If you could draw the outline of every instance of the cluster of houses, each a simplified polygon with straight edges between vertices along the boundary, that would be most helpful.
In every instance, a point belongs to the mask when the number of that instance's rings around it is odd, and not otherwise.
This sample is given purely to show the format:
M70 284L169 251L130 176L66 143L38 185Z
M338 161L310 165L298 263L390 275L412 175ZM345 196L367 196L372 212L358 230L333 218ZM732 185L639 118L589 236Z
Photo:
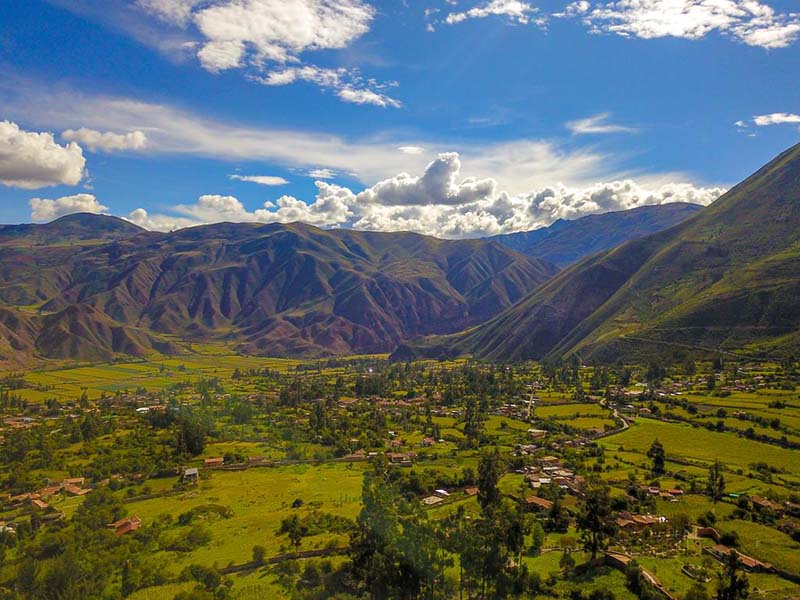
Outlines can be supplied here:
M536 466L525 467L521 470L525 475L525 479L533 490L552 485L556 485L567 492L576 496L581 496L585 480L583 476L577 475L571 470L565 467L560 458L553 456L544 456L536 459Z
M451 493L444 489L436 489L431 495L426 497L421 500L422 504L426 506L434 506L441 503L452 495ZM473 486L464 487L463 493L468 497L474 496L478 494L479 488Z
M58 494L65 494L69 496L83 496L91 492L91 488L85 487L86 483L83 477L68 478L56 483L53 483L35 492L31 492L14 496L6 497L6 504L13 508L21 506L27 503L36 509L44 511L48 510L50 506L46 500Z
M640 533L655 526L668 523L668 519L663 516L657 516L648 514L644 515L640 514L633 514L627 511L620 511L616 520L616 523L620 530L630 533Z
M639 487L641 491L651 496L667 501L676 502L685 495L683 490L678 488L670 489L664 489L657 487L644 485Z

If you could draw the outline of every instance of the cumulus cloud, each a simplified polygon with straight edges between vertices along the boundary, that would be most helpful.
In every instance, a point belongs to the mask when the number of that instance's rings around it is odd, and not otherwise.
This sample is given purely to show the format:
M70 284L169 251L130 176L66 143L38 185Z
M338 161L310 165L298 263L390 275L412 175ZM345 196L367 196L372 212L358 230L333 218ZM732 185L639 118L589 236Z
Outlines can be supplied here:
M83 127L76 130L68 129L62 132L61 136L63 140L79 143L93 151L101 151L108 152L128 150L138 150L142 149L146 146L147 140L145 134L138 130L123 134L108 132L103 132Z
M384 205L413 205L422 206L438 204L447 205L456 205L472 203L492 196L495 192L496 182L492 179L467 178L459 181L461 165L458 153L444 153L430 163L422 176L416 177L403 173L378 183L374 186L365 190L358 195L358 201Z
M468 10L460 12L451 12L445 17L444 22L450 25L457 24L469 19L476 19L485 18L491 16L499 16L506 17L510 22L521 24L528 24L533 16L538 12L538 9L526 2L518 0L491 0Z
M623 179L577 187L560 184L539 187L516 195L499 190L495 179L462 178L460 157L454 153L444 153L431 162L419 177L403 173L356 192L347 187L322 181L316 181L317 193L313 202L305 202L291 196L282 196L276 202L266 201L261 208L250 211L234 196L203 195L196 203L179 205L174 209L175 215L149 215L142 209L130 214L129 219L142 226L155 229L172 229L177 226L224 221L281 222L303 221L322 227L342 227L379 231L407 230L447 238L473 237L529 230L548 225L559 219L575 219L586 215L679 201L708 205L726 191L719 187L700 187L684 182L649 184Z
M635 128L620 125L609 122L610 113L602 113L589 117L571 121L566 124L567 128L575 135L597 134L618 133L632 133L637 132Z
M108 208L100 203L94 195L82 193L77 195L66 196L55 199L50 199L34 198L29 201L29 205L31 209L31 218L33 222L48 222L66 215L77 213L89 213L100 214L108 212Z
M51 133L43 132L39 133L24 131L15 123L8 121L0 121L0 183L9 186L30 189L56 185L76 185L83 177L85 162L81 147L77 143L71 142L63 146L58 144Z
M229 176L231 180L236 180L245 182L249 182L267 186L278 186L287 184L290 182L281 176L260 176L250 175L244 176L235 174Z
M800 35L800 13L778 13L772 7L757 0L619 0L612 2L596 2L590 7L585 0L580 0L569 5L565 11L555 16L580 17L593 33L611 33L623 36L647 39L669 37L700 39L715 31L720 32L744 44L770 49L783 48L793 44Z

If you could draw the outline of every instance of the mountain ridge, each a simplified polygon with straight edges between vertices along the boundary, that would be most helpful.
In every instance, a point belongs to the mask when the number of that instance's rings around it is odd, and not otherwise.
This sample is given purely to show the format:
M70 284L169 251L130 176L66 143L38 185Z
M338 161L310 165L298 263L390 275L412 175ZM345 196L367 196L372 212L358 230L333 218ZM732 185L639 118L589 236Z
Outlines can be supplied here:
M555 276L514 306L481 325L449 337L417 341L399 348L394 357L472 355L481 359L508 360L555 358L578 353L582 358L606 361L636 357L722 352L745 348L754 353L769 351L791 352L800 324L800 144L785 151L706 208L679 225L586 258Z

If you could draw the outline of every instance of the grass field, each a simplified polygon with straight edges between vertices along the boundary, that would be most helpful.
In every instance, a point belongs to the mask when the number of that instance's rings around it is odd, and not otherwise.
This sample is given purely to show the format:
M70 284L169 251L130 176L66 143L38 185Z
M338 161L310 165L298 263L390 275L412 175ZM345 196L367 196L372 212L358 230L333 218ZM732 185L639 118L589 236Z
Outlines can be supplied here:
M687 424L665 422L648 419L638 419L628 430L602 440L601 444L612 450L622 446L626 449L646 453L653 441L658 438L664 446L667 456L691 460L701 463L708 464L718 459L733 468L748 469L751 464L763 461L788 473L794 481L800 481L800 462L795 451L741 438L730 434L712 432L702 428L694 428Z

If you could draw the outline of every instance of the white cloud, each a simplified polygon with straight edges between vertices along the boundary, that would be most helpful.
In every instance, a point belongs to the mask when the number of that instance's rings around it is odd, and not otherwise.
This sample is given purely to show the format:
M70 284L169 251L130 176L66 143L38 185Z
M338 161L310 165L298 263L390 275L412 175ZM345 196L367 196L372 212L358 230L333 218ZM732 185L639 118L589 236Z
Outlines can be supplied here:
M51 133L44 132L40 133L24 131L16 123L8 121L0 121L0 183L8 186L31 189L55 185L76 185L83 177L85 162L81 147L73 142L63 146L58 144Z
M444 22L450 25L460 23L468 19L474 19L485 18L491 16L502 16L508 18L509 21L520 24L528 24L535 13L539 10L528 3L517 0L492 0L490 1L462 12L451 12L445 18Z
M301 53L311 50L343 48L368 31L375 12L371 6L359 0L227 0L216 2L195 12L193 21L206 39L204 47L235 44L243 48L242 59L246 51L250 60L256 63L262 63L266 61L285 62L296 60ZM217 64L212 61L203 65L212 70L221 70L231 68L231 60Z
M136 4L147 12L157 17L164 22L175 24L183 27L187 26L190 20L193 8L201 2L201 0L136 0Z
M425 149L420 146L406 145L408 146L402 146L398 147L399 151L405 154L416 155L422 154Z
M346 227L365 230L386 231L407 230L440 237L473 237L528 230L548 225L558 219L574 219L586 215L680 201L708 205L726 191L719 187L699 187L686 182L644 183L628 179L571 187L560 184L537 187L515 195L500 190L494 179L461 178L461 161L456 153L444 153L429 164L421 176L414 176L403 173L381 181L357 193L346 187L317 180L317 197L310 203L285 195L273 203L268 201L260 208L249 212L236 197L209 195L200 197L196 203L177 206L174 210L177 216L163 215L150 216L142 209L129 215L129 219L142 226L157 229L172 229L179 226L223 221L282 222L302 221L323 227Z
M612 33L623 36L647 39L669 37L700 39L715 31L721 32L744 44L770 49L787 47L796 41L800 33L800 13L778 13L771 7L756 0L618 0L614 2L596 2L590 10L584 2L574 3L557 16L580 16L593 33Z
M336 69L322 68L311 65L286 67L269 73L264 77L256 77L255 80L265 85L273 86L286 85L299 81L304 81L313 83L321 88L334 90L337 96L346 102L358 104L370 104L384 108L389 107L399 108L401 103L383 92L387 88L394 84L378 84L374 82L365 82L357 70L340 68Z
M245 182L249 182L267 186L278 186L287 184L290 182L283 177L275 176L244 176L235 174L229 176L231 180L236 180Z
M382 181L362 192L358 196L359 202L374 203L386 206L408 206L413 205L422 206L438 204L449 205L460 205L472 203L493 196L497 185L494 179L485 179L467 178L459 181L461 166L458 153L444 153L429 164L422 176L416 177L402 173L390 179Z
M321 168L317 169L312 169L307 172L308 176L315 179L332 179L337 176L336 172L330 169L326 168Z
M296 131L265 127L253 127L213 120L166 105L123 98L101 97L62 90L56 91L24 81L0 79L0 101L7 115L36 120L37 125L62 129L85 126L101 131L142 131L146 133L148 154L193 155L229 161L258 161L298 171L316 179L326 179L343 172L367 185L393 177L398 173L422 173L429 161L428 156L452 149L458 151L464 172L478 179L494 178L500 187L513 196L560 181L571 187L584 187L594 182L630 178L642 179L643 173L620 168L620 157L591 148L570 145L566 147L554 141L522 139L492 143L441 140L435 143L424 139L397 138L390 132L374 131L368 138L352 138L311 131ZM397 150L401 146L425 147L425 153L415 155Z
M620 125L609 122L610 113L602 113L593 116L568 122L566 126L574 135L595 134L620 133L632 133L637 132L635 128Z
M125 218L129 221L143 228L154 231L171 231L202 224L193 219L162 214L150 215L146 209L142 208L138 208L130 212Z
M773 113L771 114L754 116L753 121L756 126L766 126L780 124L793 124L800 123L800 115L788 113Z
M185 29L190 24L194 25L194 33L199 35L195 44L197 57L205 70L214 73L241 68L249 79L268 85L285 85L298 81L313 83L325 89L333 89L338 97L346 102L384 107L399 107L401 103L384 92L395 83L381 84L371 79L364 81L357 69L330 69L302 63L302 55L307 52L345 48L369 31L376 12L370 4L362 0L137 0L138 7L163 22Z
M82 193L77 195L66 196L55 199L50 199L34 198L29 201L29 205L31 209L31 218L33 222L48 222L66 215L77 213L91 213L100 214L108 211L108 207L100 204L94 195Z
M140 131L134 131L123 134L119 134L111 132L102 132L82 127L76 130L70 129L64 131L61 136L63 140L79 143L93 151L103 151L107 152L129 150L138 150L142 149L146 146L147 140L145 134Z

